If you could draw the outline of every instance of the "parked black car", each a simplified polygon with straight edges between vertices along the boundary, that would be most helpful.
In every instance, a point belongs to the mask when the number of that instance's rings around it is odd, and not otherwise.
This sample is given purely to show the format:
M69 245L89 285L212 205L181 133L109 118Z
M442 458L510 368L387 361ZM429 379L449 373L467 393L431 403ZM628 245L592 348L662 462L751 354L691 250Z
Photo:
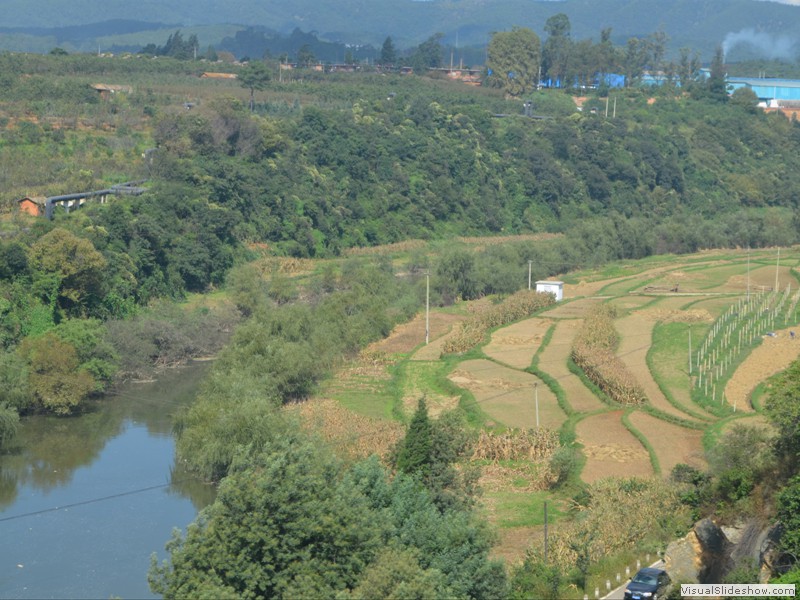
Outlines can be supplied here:
M670 582L670 578L665 570L654 568L643 568L636 573L627 586L624 595L625 600L657 600L658 597L665 597Z

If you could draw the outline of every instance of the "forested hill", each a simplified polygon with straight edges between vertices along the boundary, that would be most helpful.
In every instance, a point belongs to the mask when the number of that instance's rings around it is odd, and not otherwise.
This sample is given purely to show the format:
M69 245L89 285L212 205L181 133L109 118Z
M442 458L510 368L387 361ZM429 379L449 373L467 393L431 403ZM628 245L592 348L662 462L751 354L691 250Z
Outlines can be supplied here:
M789 243L796 237L790 225L800 192L800 128L781 114L763 114L748 97L723 104L706 98L664 95L652 98L638 90L606 100L589 99L580 114L569 96L558 92L533 95L534 109L552 117L534 120L519 115L520 107L487 92L397 79L385 87L383 79L365 77L358 92L342 80L324 85L328 106L307 106L290 118L252 117L241 105L217 104L206 112L165 117L158 125L157 141L162 151L157 163L160 174L233 216L238 239L272 243L283 252L300 256L329 256L345 248L420 238L566 230L594 218L629 219L640 231L625 242L645 244L635 254L734 244ZM786 209L769 234L757 233L755 212L743 222L741 210ZM357 94L345 108L332 107L340 93ZM278 106L264 104L262 110L278 110Z
M750 35L740 36L756 43L762 56L775 58L778 51L791 60L796 56L796 34L800 20L800 7L759 0L572 0L554 1L504 0L415 1L411 0L342 0L336 3L313 0L278 0L267 3L256 0L243 0L232 4L205 0L132 3L120 0L98 3L90 0L5 0L3 27L19 29L17 43L25 43L25 28L60 27L102 22L111 19L136 19L151 22L154 30L167 23L188 26L230 23L246 26L260 26L286 34L297 28L318 32L321 39L377 46L389 35L403 48L414 46L437 32L443 33L446 44L485 46L492 32L506 30L514 26L529 27L542 35L545 21L556 13L566 13L573 25L572 34L578 39L597 37L602 28L612 27L615 43L623 44L630 37L647 35L661 29L671 38L669 48L674 54L680 47L690 47L710 58L715 46L724 42L729 34L749 31ZM220 39L210 39L209 34L199 42L204 46L218 43ZM58 44L58 32L52 32L52 44ZM113 40L103 39L104 48L114 44Z

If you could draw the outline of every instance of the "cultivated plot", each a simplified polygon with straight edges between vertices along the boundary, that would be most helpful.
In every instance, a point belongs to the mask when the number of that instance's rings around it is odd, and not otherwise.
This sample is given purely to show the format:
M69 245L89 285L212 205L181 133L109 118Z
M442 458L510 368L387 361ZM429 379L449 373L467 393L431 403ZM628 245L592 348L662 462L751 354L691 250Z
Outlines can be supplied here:
M566 416L558 405L555 395L536 377L528 373L506 367L485 359L475 359L462 362L449 376L450 380L458 386L471 392L484 413L496 422L512 428L532 428L536 426L536 398L538 394L539 420L541 426L557 430L566 420ZM533 383L538 383L536 390Z
M534 356L538 350L544 337L552 323L550 320L541 318L531 318L497 330L492 334L490 342L483 347L484 354L493 359L518 369L524 369L530 366Z
M749 412L753 410L750 397L752 393L760 382L767 378L788 368L800 355L800 336L793 337L789 334L793 329L785 329L774 332L775 336L763 336L762 343L750 353L748 357L738 366L725 387L725 396L724 400L738 411ZM800 329L796 333L800 334Z
M676 464L683 463L701 469L705 467L705 461L703 457L702 431L679 426L657 418L644 412L638 410L631 413L628 418L632 426L642 434L652 448L657 458L663 476L668 476Z
M577 439L583 446L583 452L586 457L586 463L581 474L582 480L589 483L608 477L648 477L654 474L648 452L636 438L624 425L621 420L624 411L618 410L589 416L580 421L576 426Z

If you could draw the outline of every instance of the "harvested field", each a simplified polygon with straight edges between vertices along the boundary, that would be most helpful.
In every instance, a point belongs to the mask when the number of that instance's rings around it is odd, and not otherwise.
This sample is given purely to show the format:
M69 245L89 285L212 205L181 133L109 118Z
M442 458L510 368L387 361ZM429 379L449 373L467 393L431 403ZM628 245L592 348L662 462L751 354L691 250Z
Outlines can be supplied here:
M387 338L371 344L368 349L389 354L405 354L411 352L421 344L424 349L425 335L425 313L418 313L410 322L396 326ZM430 328L429 337L433 340L440 338L449 332L455 323L465 320L466 316L434 311L429 314L429 322ZM437 354L433 360L437 360L439 355Z
M654 298L650 296L638 295L627 295L608 301L608 304L613 306L622 314L626 313L632 310L640 309L644 306L654 302Z
M603 298L584 298L571 301L566 300L558 303L551 309L544 312L543 316L547 318L560 319L573 319L582 318L588 308L603 300Z
M537 367L545 373L556 379L566 395L567 401L574 411L589 412L602 408L605 406L584 384L581 380L569 370L567 363L575 337L582 324L582 320L565 320L557 322L554 332L548 344L539 356Z
M553 321L536 317L497 330L491 335L491 340L483 349L484 354L498 361L518 369L524 369L530 366L534 356Z
M785 369L800 356L800 336L792 340L787 329L776 331L777 337L764 336L761 344L755 348L737 369L729 380L725 388L725 394L727 401L739 411L753 411L750 397L753 391L761 381Z
M650 404L654 407L668 414L690 420L696 420L692 416L672 405L667 399L652 376L647 363L647 354L651 345L653 328L656 322L637 312L628 317L616 321L616 326L621 337L618 354L621 359L631 373L635 373L640 384L643 388Z
M458 386L471 392L483 411L494 420L509 427L520 428L531 428L536 427L534 382L539 382L538 390L540 425L552 429L558 429L567 418L557 403L557 399L550 389L533 375L502 366L488 360L478 359L463 362L449 376L450 380Z
M770 290L775 287L776 275L777 254L775 255L776 263L768 266L758 266L756 269L752 263L749 276L751 292L766 290ZM720 287L719 291L747 293L747 278L746 265L740 265L739 273L730 276L726 281L724 285ZM781 266L777 269L778 279L778 289L784 289L789 283L795 290L797 286L797 280L792 274L792 268L788 266Z
M706 466L703 456L702 431L681 427L654 417L641 411L634 411L629 415L629 419L634 428L643 434L654 450L660 466L662 477L668 477L676 464L683 463L702 469Z
M576 425L577 440L584 446L583 451L586 457L586 463L581 476L583 481L590 483L609 477L648 477L654 474L647 451L621 421L623 411L612 411L584 418Z

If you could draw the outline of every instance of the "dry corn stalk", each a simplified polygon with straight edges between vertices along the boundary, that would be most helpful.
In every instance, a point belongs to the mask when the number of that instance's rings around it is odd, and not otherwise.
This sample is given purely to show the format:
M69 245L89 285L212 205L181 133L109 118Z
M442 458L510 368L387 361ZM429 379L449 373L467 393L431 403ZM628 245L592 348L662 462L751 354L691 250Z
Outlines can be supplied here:
M497 433L482 431L475 445L473 460L489 460L496 462L503 460L517 460L546 461L557 450L559 445L557 432L543 428L538 429L512 430L502 433Z
M614 352L619 339L613 323L615 309L609 305L601 304L594 307L585 318L583 325L577 336L572 349L572 359L584 372L588 378L613 400L625 405L638 405L644 403L647 399L642 387Z
M554 303L554 297L550 294L525 290L511 295L498 305L488 305L474 313L465 321L458 326L443 345L443 354L465 352L476 346L482 342L488 330L503 325L511 323L530 315L541 309Z

